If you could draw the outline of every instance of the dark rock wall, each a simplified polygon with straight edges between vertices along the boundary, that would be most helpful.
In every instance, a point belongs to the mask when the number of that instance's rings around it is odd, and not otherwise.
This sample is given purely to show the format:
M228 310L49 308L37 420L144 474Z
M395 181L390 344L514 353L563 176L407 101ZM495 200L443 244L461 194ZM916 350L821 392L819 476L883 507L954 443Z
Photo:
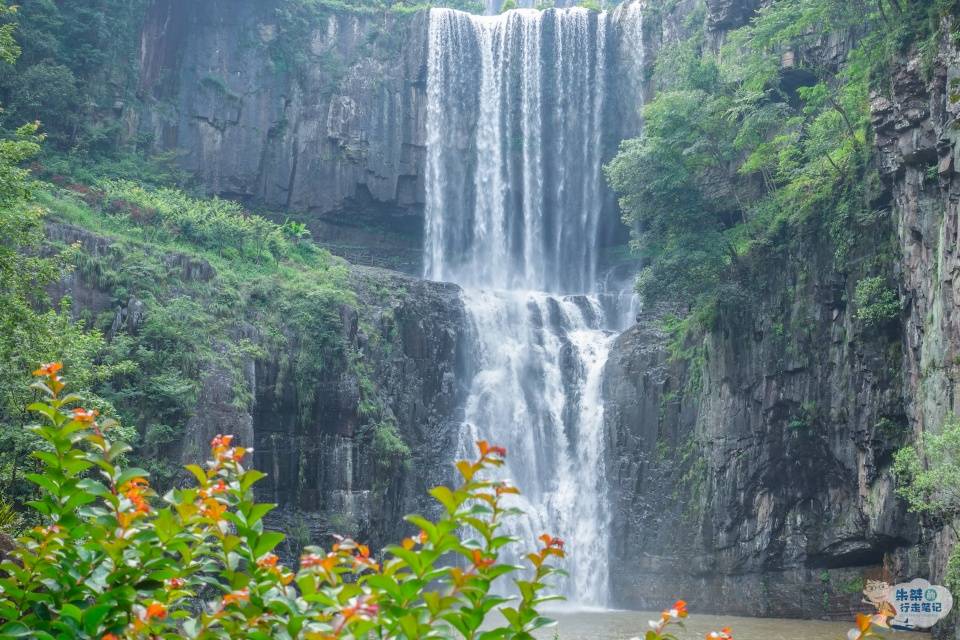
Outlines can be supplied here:
M162 454L184 464L201 462L208 453L210 440L219 433L235 434L238 442L254 448L253 465L269 474L258 485L259 499L279 505L269 517L269 525L288 533L287 553L294 554L304 543L329 544L331 533L357 536L377 547L397 540L404 515L434 508L426 490L449 479L468 381L456 376L463 369L467 342L465 313L457 285L423 281L385 270L351 266L349 285L357 302L335 308L318 307L316 318L306 318L320 330L341 326L336 345L320 353L304 347L305 336L290 328L304 323L284 322L280 341L244 309L237 309L229 334L210 333L214 351L222 355L243 338L260 347L240 359L211 357L199 370L199 395L180 442ZM114 312L115 318L108 339L118 332L136 335L149 312L134 288L126 292L130 302L117 306L110 285L79 269L49 289L54 301L69 294L77 319ZM199 304L207 304L204 287L192 288L192 281L216 285L214 268L201 258L169 252L160 257L172 274L170 297L193 296ZM105 255L120 248L113 239L70 225L50 222L46 237L60 245L81 244L86 255ZM384 460L375 444L375 429L387 422L411 452L406 462ZM241 387L245 402L237 402L237 385ZM323 362L306 362L305 355Z
M348 532L377 546L395 541L404 515L432 508L426 491L448 480L467 386L455 373L463 369L466 324L458 286L426 282L378 269L355 267L352 281L361 301L359 309L344 308L346 340L371 363L366 375L376 388L376 401L382 404L412 454L405 466L384 472L369 446L372 426L365 425L361 398L363 382L345 363L332 363L324 369L323 379L305 390L298 378L296 360L284 354L256 363L255 395L252 412L256 444L256 464L274 478L264 490L264 498L280 505L280 528L305 527L311 540L326 540L328 534Z
M950 415L960 414L960 399L957 392L960 381L960 316L957 305L960 295L958 241L960 226L960 131L957 126L960 104L955 98L960 74L960 50L954 40L944 37L932 61L919 55L902 60L894 68L889 95L875 96L871 105L879 152L879 165L885 182L891 189L898 227L902 292L905 304L904 341L904 385L912 434L938 431ZM943 578L946 563L956 539L949 526L937 529L924 529L920 552L903 552L896 557L904 572Z
M324 237L324 222L356 227L377 224L417 235L424 196L424 136L427 15L369 14L346 12L285 16L276 0L193 2L189 0L158 0L150 7L142 36L138 114L131 118L131 132L150 141L155 151L173 152L184 169L193 174L209 192L278 209L308 212L315 236ZM397 250L408 249L417 239L399 239ZM359 244L348 237L345 244Z
M873 198L885 212L856 244L849 271L837 270L828 239L813 229L794 243L790 252L755 264L760 283L743 304L726 305L703 344L672 345L688 349L689 365L671 359L669 340L658 321L664 310L651 310L616 341L605 375L608 469L614 501L613 590L617 605L656 608L671 597L693 594L694 607L728 613L849 618L859 607L858 586L864 577L888 580L920 576L941 580L954 539L949 529L926 529L895 495L891 453L923 432L936 431L948 415L956 411L960 337L955 280L960 189L956 119L960 107L949 99L951 83L960 76L960 60L955 42L943 40L932 64L917 57L896 63L889 94L875 96L872 106L881 179ZM880 328L865 327L857 318L853 292L857 280L878 270L899 286L904 309L900 318ZM740 21L734 2L710 2L710 10L724 9L724 16L707 16L711 26ZM826 43L822 53L834 62L842 55L843 43ZM661 22L665 34L671 23L667 15Z
M850 586L859 576L882 577L888 553L916 543L917 528L894 495L890 468L893 452L906 441L908 429L900 388L900 336L895 326L878 332L860 325L851 301L857 276L846 278L835 272L830 242L814 235L784 261L791 267L778 269L772 256L755 301L744 300L719 313L715 330L694 350L689 365L671 360L658 313L646 314L639 324L619 337L607 366L605 387L610 479L614 496L613 594L621 606L658 607L672 593L688 593L698 608L749 615L848 618L859 598ZM890 242L889 218L868 244Z
M129 136L148 143L155 152L173 152L182 168L194 176L208 192L271 208L304 213L315 237L338 254L363 263L420 273L419 253L425 190L426 93L428 13L303 12L291 18L279 0L154 0L142 30L137 104L125 114ZM637 13L617 8L610 33L611 68L603 144L605 160L613 156L621 140L637 133L639 98L632 40ZM613 194L605 189L604 243L625 242Z

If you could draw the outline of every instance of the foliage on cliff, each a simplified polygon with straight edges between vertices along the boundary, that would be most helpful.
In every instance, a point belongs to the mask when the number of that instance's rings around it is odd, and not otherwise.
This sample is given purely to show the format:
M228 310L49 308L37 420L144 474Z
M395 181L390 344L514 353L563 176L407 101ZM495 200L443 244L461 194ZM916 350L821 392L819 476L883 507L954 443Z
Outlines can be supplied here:
M939 433L925 433L917 445L905 447L896 453L894 469L898 477L898 494L908 502L911 510L922 515L937 527L948 526L959 541L960 535L954 523L960 516L960 419L952 415ZM960 544L956 544L948 562L946 584L956 596L960 598Z
M729 34L721 51L712 51L704 28L697 29L690 38L663 52L657 63L655 80L661 91L644 109L645 131L640 138L624 142L619 154L606 169L611 183L620 194L625 221L635 229L634 246L648 262L637 284L647 301L676 300L692 307L708 305L717 299L737 300L750 290L749 256L768 254L787 247L811 225L825 230L834 245L837 267L842 272L858 229L880 215L873 204L879 190L872 160L869 90L882 89L892 56L913 47L926 47L941 27L940 17L958 9L956 0L891 0L875 2L828 0L780 0L763 7L749 24ZM846 43L854 43L843 58Z
M290 220L280 225L228 201L194 197L168 186L176 178L163 165L121 155L99 155L74 140L69 153L37 155L42 147L53 148L64 139L43 145L37 124L0 134L0 377L0 502L20 506L35 494L23 475L36 469L22 454L36 444L23 428L27 399L23 373L43 361L62 359L72 369L74 382L101 413L118 419L135 448L131 456L152 473L156 486L169 487L179 471L172 461L192 451L187 429L212 382L224 412L251 413L254 389L248 374L255 362L277 367L283 392L295 395L299 431L314 424L325 400L324 390L341 379L363 387L357 410L359 463L374 467L366 477L375 488L387 486L411 455L370 372L369 355L346 339L344 310L358 307L346 264L312 243L305 225ZM46 41L51 57L76 56L86 45L81 38L75 51L61 42L64 16L79 11L81 21L95 17L80 6L39 2L26 12L3 11L6 24L0 26L0 53L11 81L28 66L16 61L20 39L26 52ZM57 128L61 123L55 110L45 114ZM13 122L13 110L6 112L2 129ZM90 43L106 35L94 29ZM82 299L82 304L71 304L70 293ZM68 337L57 346L54 334ZM104 176L135 176L135 181ZM106 9L90 5L92 14Z
M128 60L136 60L137 32L147 0L90 0L82 2L56 2L52 0L32 0L21 4L17 12L3 16L3 28L11 31L23 53L18 60L0 62L0 101L3 105L2 124L5 129L15 128L24 122L39 120L43 123L54 148L76 152L101 152L115 147L121 124L112 117L115 100L123 100L127 78L120 76L130 70Z
M58 310L51 307L45 288L69 271L70 252L67 246L62 254L53 254L43 247L43 221L45 212L35 200L36 187L23 163L36 156L43 140L36 124L26 124L7 134L0 141L0 391L0 500L24 495L22 455L36 442L19 428L26 417L25 408L28 398L24 373L41 361L54 357L62 358L75 369L78 389L88 390L127 367L125 362L103 363L96 358L104 346L103 337L72 321L68 300ZM10 36L14 30L8 24L0 27L0 57L7 65L15 63L19 48ZM92 400L100 410L109 410L109 402L100 397ZM0 15L7 19L17 14L0 3ZM64 348L56 350L54 336L62 336Z
M60 363L48 363L35 372L40 401L30 405L42 422L29 428L45 445L32 453L42 463L42 473L28 475L41 494L31 505L41 523L27 532L3 562L0 580L0 633L3 637L120 639L125 638L294 638L315 639L452 637L458 633L466 638L532 638L532 632L551 623L537 608L556 597L545 595L555 559L564 557L564 541L543 534L540 545L526 556L527 568L501 562L502 549L519 541L502 533L505 520L518 514L503 502L518 489L483 476L502 464L507 451L480 441L478 459L457 464L463 483L453 488L438 486L430 492L444 510L436 522L416 515L406 518L421 533L385 549L377 561L366 545L340 537L329 552L308 546L295 573L283 565L274 551L285 536L265 529L262 519L274 506L255 502L252 486L266 474L243 466L250 449L234 445L232 436L217 435L211 443L211 459L203 466L187 466L196 482L169 492L159 501L144 469L126 467L121 459L128 447L114 438L112 421L100 421L96 411L79 406L80 397L66 392ZM494 595L494 580L511 577L520 595L516 599ZM504 617L492 620L495 607Z

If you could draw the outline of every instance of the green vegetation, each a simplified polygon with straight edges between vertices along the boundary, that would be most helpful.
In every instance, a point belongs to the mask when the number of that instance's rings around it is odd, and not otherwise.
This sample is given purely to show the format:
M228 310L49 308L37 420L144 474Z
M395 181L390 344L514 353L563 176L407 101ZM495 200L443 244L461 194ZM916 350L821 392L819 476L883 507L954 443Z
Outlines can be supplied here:
M859 229L873 221L877 178L873 165L868 96L871 88L884 88L889 62L898 52L929 46L938 33L941 15L959 9L956 0L855 2L835 0L779 0L762 9L750 24L731 33L721 51L711 51L702 25L685 41L661 53L654 77L661 90L644 110L645 128L642 137L624 142L619 154L606 168L611 185L619 192L625 221L634 229L633 247L647 264L636 285L646 301L680 303L687 312L721 303L740 304L757 283L752 264L765 257L781 254L812 230L820 230L833 243L837 270L843 273ZM817 57L818 42L852 32L861 36L840 69ZM890 313L892 302L884 292L862 290L868 299L860 317L869 324Z
M129 77L105 77L112 69L124 74L133 69L125 61L135 60L139 39L139 28L147 4L146 0L89 0L82 2L56 2L52 0L32 0L21 5L18 12L3 12L3 33L13 34L22 52L17 61L7 58L0 65L0 101L3 105L2 124L7 130L26 122L39 121L43 123L53 148L78 154L105 153L115 149L122 125L113 115L116 101L125 99Z
M59 310L51 307L46 288L68 272L71 250L67 246L59 255L43 250L43 210L35 200L36 188L23 164L39 153L43 139L36 124L27 124L7 133L0 141L0 394L0 501L22 500L29 492L22 474L29 470L23 455L37 444L36 439L19 428L26 418L25 407L30 396L25 385L27 372L41 362L57 357L75 369L77 389L88 391L130 368L130 363L122 360L105 362L97 358L106 345L101 334L87 331L83 324L73 321L69 299L62 299ZM20 50L11 37L13 24L0 25L0 64L13 65ZM90 399L98 409L109 414L113 408L104 397ZM0 2L0 17L8 21L17 14ZM62 336L64 348L59 350L53 336Z
M940 433L925 432L916 446L908 446L898 451L895 457L894 470L899 479L898 494L906 500L911 510L924 515L935 525L948 526L953 532L955 538L960 541L960 533L954 524L960 516L960 419L953 415L944 425ZM946 582L948 586L956 596L960 596L960 544L956 544L948 564Z
M312 244L307 226L293 219L279 225L230 201L194 197L172 186L184 182L169 157L145 158L120 146L113 100L125 92L125 66L114 58L129 59L146 3L107 0L73 4L39 0L17 11L0 4L0 98L5 104L0 125L0 413L0 505L14 504L17 514L35 493L24 477L36 467L23 454L39 444L23 427L28 394L24 375L43 361L62 360L70 368L75 385L102 414L119 420L121 434L136 445L130 457L150 471L158 487L170 487L181 472L172 460L201 452L184 451L187 424L193 419L209 379L227 380L227 403L240 412L251 411L253 396L245 371L266 359L279 370L280 381L298 399L296 430L310 430L325 388L340 377L362 379L366 411L360 410L360 452L374 462L374 486L383 489L391 476L404 470L411 454L369 373L368 356L344 339L342 308L357 306L346 263ZM47 98L33 90L46 87L52 67L61 82ZM81 307L62 295L63 288L92 297ZM36 119L45 121L10 130L14 123ZM285 6L322 5L291 0ZM373 344L382 341L375 331L368 331ZM108 86L118 94L99 95Z
M856 317L867 326L873 328L880 327L899 316L901 305L897 292L889 287L883 277L876 276L863 279L856 284L854 299L857 308Z
M505 521L519 512L502 504L503 496L519 492L505 483L485 479L485 475L503 464L505 449L480 441L478 458L457 463L462 482L453 488L438 486L431 491L443 513L436 521L413 515L406 519L422 533L387 548L378 563L365 545L340 537L328 553L316 547L305 547L297 573L284 566L274 552L285 535L265 529L263 519L276 505L255 502L252 486L267 474L242 466L248 450L232 446L233 436L216 435L206 467L188 465L194 481L157 499L144 469L125 467L121 458L128 446L113 439L112 424L80 405L81 397L66 393L60 363L50 363L38 371L33 387L43 398L30 406L42 422L29 428L45 446L32 452L43 472L27 476L40 492L31 505L41 523L23 536L0 567L0 637L103 639L178 638L205 640L236 638L411 638L442 637L530 639L533 632L552 623L537 611L542 604L557 597L542 595L556 570L551 562L564 556L564 542L545 533L520 567L500 561L505 547L518 541L501 533ZM520 595L509 599L493 594L494 580L510 576ZM502 615L490 616L496 606Z
M309 422L322 383L353 361L362 362L344 342L339 308L357 303L348 285L346 264L302 238L302 231L249 214L232 202L192 198L174 189L150 190L126 181L102 181L96 188L60 189L49 186L38 196L53 220L69 224L94 234L79 233L87 249L75 252L76 269L81 279L110 297L110 309L86 321L96 330L111 337L100 355L104 361L133 363L139 374L135 385L122 378L97 387L114 405L124 422L139 423L143 438L137 449L162 485L169 484L177 469L163 460L176 451L195 406L203 378L216 371L233 378L233 405L247 410L251 400L243 372L245 362L264 358L267 352L292 359L288 365L298 373L292 381L303 404L301 418ZM142 324L117 323L117 310L132 304L140 305ZM241 329L244 323L257 327L257 336L245 335ZM100 238L108 245L94 251Z

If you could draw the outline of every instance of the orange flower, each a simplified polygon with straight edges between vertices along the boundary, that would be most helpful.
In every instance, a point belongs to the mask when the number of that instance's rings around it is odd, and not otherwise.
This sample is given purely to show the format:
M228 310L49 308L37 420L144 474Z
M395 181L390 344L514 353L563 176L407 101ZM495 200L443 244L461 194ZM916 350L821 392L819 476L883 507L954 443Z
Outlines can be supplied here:
M721 631L717 632L716 631L708 633L706 636L706 640L733 640L732 630L728 627L724 627Z
M371 601L367 596L361 596L351 600L349 605L342 608L340 612L346 622L358 617L373 617L379 612L379 606Z
M167 614L167 608L164 604L157 602L153 602L147 607L145 616L147 620L153 619L162 620L166 618Z
M212 498L205 498L201 507L201 515L207 518L217 521L222 520L222 517L227 510L227 505L224 504Z
M78 422L85 423L94 423L95 419L99 415L99 411L95 409L91 410L87 410L79 407L72 410L73 419Z
M682 600L678 600L669 611L665 612L669 614L673 618L686 618L688 615L687 607L687 603Z
M223 598L222 606L225 607L231 604L235 604L249 600L249 589L242 589L226 594Z
M327 572L331 572L335 566L339 563L339 559L337 555L331 553L325 556L320 556L316 554L308 554L301 557L300 562L301 569L305 569L318 567Z
M108 633L104 635L103 635L101 639L102 640L120 640L119 637L112 633Z
M489 456L497 456L500 458L506 458L507 452L505 448L501 446L491 445L486 440L480 440L476 442L482 458L486 458Z
M564 550L565 543L562 539L555 537L551 536L548 534L543 534L539 538L544 544L548 548L555 548L560 550Z
M50 377L55 375L62 370L63 366L61 362L50 362L33 371L33 375L39 377L43 376Z
M213 494L225 493L228 489L228 487L222 478L210 489Z
M252 449L241 447L236 447L226 452L223 457L224 460L231 460L238 463L242 460L248 451L252 451Z
M316 554L307 554L300 557L300 566L303 568L308 568L317 566L321 566L323 558Z
M472 549L472 557L474 566L481 569L489 567L494 564L495 560L494 558L487 558L483 557L481 550L477 549Z
M180 589L184 587L186 583L184 579L176 577L174 578L168 579L165 583L166 588L171 590L176 589Z
M229 448L234 437L233 435L225 435L219 434L213 438L211 442L211 447L215 454L224 451Z
M257 565L262 568L268 569L276 567L279 557L272 553L268 553L257 560Z
M150 512L150 508L145 498L145 490L149 489L149 485L146 479L142 477L136 477L125 483L121 488L121 490L125 497L133 504L135 513L144 514Z

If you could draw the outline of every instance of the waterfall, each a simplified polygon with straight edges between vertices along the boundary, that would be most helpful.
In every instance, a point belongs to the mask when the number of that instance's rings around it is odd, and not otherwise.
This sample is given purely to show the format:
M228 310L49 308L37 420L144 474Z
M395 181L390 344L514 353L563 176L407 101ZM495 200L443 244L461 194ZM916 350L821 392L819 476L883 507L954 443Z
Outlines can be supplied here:
M606 500L601 379L617 319L609 320L596 296L598 251L603 198L602 141L610 70L608 13L576 8L541 11L517 9L498 16L477 16L446 9L431 9L429 31L425 245L425 276L462 284L474 347L473 376L460 441L461 455L475 455L474 440L485 439L509 449L503 474L524 492L516 501L526 514L512 524L511 532L528 545L545 531L568 540L567 576L558 587L574 604L604 606L608 598L609 509Z
M558 587L575 604L601 606L607 604L609 514L605 500L603 445L603 411L600 397L601 377L611 338L599 328L604 316L595 299L584 296L559 297L537 292L469 290L464 297L478 351L477 366L467 404L459 454L463 457L475 457L475 440L484 439L507 447L508 455L503 477L510 479L523 493L510 502L525 512L508 527L527 547L545 531L567 540L568 559L562 566L569 574ZM517 553L509 560L520 561Z
M499 16L475 16L447 9L431 9L428 75L426 273L429 278L453 280L465 286L581 293L593 291L596 279L597 235L603 201L601 140L607 75L607 14L578 9L542 11L518 9Z

